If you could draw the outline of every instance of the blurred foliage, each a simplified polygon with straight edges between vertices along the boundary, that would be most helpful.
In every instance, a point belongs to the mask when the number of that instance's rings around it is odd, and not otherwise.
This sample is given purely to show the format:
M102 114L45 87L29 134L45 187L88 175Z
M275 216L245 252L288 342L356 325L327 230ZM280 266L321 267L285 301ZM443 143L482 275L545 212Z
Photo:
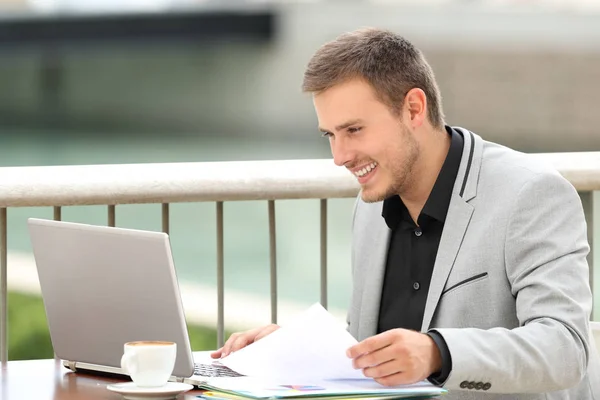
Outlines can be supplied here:
M52 358L53 352L48 330L46 316L42 299L38 296L9 292L8 297L8 354L9 360Z
M52 346L49 334L44 306L41 297L9 291L8 298L8 354L9 360L41 359L54 357ZM187 326L193 351L215 349L217 344L216 335L216 330L200 326Z

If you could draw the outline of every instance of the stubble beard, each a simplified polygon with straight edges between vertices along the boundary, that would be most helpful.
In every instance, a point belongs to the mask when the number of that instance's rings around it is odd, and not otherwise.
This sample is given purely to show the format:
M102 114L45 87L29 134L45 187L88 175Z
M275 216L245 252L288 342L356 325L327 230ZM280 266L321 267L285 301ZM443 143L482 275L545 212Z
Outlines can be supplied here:
M402 141L393 151L387 154L404 154L398 159L390 159L389 169L392 179L392 183L381 192L375 192L371 193L362 191L361 196L362 200L367 203L379 202L395 195L399 195L409 190L413 186L412 177L413 168L417 161L420 155L419 143L412 137L406 127L402 125L401 129Z

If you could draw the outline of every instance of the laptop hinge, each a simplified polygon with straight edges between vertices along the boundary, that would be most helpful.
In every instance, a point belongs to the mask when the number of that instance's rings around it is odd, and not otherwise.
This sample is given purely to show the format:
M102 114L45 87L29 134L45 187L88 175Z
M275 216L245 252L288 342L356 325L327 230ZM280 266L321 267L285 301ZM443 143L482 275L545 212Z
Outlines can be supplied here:
M77 363L73 361L69 361L63 360L63 366L73 371L73 372L77 372Z

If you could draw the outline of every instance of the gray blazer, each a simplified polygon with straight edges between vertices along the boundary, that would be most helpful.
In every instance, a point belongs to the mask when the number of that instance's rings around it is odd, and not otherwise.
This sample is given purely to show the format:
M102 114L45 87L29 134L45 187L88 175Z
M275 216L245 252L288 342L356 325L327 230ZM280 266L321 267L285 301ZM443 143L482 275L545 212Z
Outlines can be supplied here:
M452 357L452 371L444 386L450 391L446 399L548 399L575 400L600 399L600 362L589 328L592 300L586 256L589 252L584 215L580 199L572 185L550 167L534 161L526 155L486 141L463 128L455 128L464 136L464 149L436 259L424 313L422 331L437 330L445 339ZM367 204L358 198L354 212L352 248L353 293L348 316L349 330L359 341L376 333L390 231L381 215L383 202Z

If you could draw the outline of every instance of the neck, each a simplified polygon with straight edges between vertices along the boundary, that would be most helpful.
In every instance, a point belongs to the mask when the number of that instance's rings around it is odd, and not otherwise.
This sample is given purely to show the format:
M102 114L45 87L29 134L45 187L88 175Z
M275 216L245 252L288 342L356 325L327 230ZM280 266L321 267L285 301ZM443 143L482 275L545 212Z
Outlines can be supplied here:
M412 133L419 144L420 154L413 167L408 188L410 189L400 195L412 218L416 223L419 215L423 208L431 192L445 160L449 150L451 139L445 130L436 130L432 128L422 132Z

